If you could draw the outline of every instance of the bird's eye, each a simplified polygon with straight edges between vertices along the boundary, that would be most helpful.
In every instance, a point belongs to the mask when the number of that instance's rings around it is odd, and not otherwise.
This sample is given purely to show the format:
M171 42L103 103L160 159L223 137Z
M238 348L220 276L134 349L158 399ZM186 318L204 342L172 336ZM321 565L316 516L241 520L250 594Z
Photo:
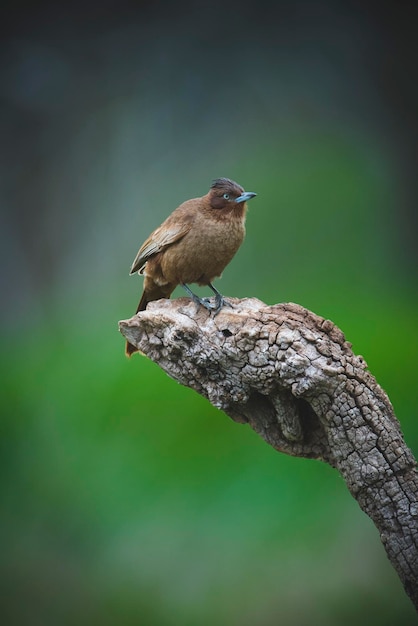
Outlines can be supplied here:
M224 199L229 200L230 197L228 193L224 193L223 196Z

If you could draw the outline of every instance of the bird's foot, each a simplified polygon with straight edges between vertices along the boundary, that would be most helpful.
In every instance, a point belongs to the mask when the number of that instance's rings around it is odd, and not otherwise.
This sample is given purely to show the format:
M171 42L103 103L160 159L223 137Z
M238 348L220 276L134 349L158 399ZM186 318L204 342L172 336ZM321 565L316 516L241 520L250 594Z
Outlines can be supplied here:
M209 310L211 310L215 307L214 306L211 302L211 299L208 297L206 297L201 299L200 304Z
M226 306L233 308L233 305L220 294L216 295L214 304L213 305L209 298L203 298L201 304L209 311L214 313L214 316L218 315L222 308Z
M212 310L214 306L210 303L208 298L201 298L194 293L188 286L187 284L182 284L183 287L186 291L190 297L193 302L198 306L202 306L208 310Z
M198 308L202 306L208 310L210 310L213 308L206 298L201 298L196 295L197 294L193 294L191 295L190 296L192 301L196 304Z
M232 308L233 308L233 305L225 299L223 295L216 289L212 283L208 283L208 285L215 295L215 305L211 307L215 317L221 310L224 306L228 306Z
M207 309L209 312L213 312L215 317L219 313L224 306L228 306L232 308L234 306L226 300L213 286L213 285L209 283L209 287L211 288L215 295L215 301L216 302L212 303L210 298L201 298L194 294L186 283L182 285L196 305L200 305Z

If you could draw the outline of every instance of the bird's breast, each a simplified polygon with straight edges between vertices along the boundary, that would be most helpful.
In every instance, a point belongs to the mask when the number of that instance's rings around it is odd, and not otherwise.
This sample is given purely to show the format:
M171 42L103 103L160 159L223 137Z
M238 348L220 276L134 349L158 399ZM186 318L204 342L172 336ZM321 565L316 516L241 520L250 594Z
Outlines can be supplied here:
M197 216L192 228L180 241L167 249L163 256L161 265L163 273L170 282L207 284L222 274L223 270L233 257L243 241L245 234L245 217L233 215L215 219L209 214Z

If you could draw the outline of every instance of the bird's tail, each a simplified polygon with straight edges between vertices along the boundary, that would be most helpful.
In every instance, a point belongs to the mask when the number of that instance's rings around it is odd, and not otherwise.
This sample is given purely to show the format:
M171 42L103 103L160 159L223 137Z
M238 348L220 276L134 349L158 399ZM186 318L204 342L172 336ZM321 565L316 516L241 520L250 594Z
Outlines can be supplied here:
M162 298L169 298L172 292L176 285L165 285L162 287L158 286L153 283L151 288L146 288L143 292L137 308L135 313L137 313L146 309L148 303L152 301L158 300ZM138 348L136 347L127 340L125 348L125 353L127 357L129 357L136 352L138 352Z
M136 310L136 313L145 310L147 305L150 300L147 292L144 290ZM127 357L129 357L136 352L138 352L138 348L136 347L128 341L126 343L125 349L125 353Z
M128 358L129 357L134 353L138 351L138 349L129 342L127 340L125 347L125 354Z
M137 313L141 311L145 310L148 303L153 300L152 296L150 299L149 293L145 290L144 290L140 300L137 307L136 312Z

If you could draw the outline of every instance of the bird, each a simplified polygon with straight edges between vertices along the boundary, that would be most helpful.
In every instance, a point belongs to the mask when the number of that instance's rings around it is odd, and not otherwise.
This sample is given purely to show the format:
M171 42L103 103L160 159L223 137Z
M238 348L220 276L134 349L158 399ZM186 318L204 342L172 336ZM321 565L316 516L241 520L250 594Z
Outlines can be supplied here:
M130 275L137 273L144 276L143 291L136 313L145 310L148 303L163 298L168 298L178 285L182 286L194 302L217 315L224 305L228 304L224 297L212 284L213 280L220 276L239 248L245 238L245 224L248 201L258 194L251 192L246 192L241 185L228 178L218 178L213 181L207 194L201 197L188 200L179 205L159 227L155 229L142 245L131 266ZM190 290L189 283L209 287L215 295L214 305L208 298L200 298ZM125 350L127 357L139 350L128 341Z

